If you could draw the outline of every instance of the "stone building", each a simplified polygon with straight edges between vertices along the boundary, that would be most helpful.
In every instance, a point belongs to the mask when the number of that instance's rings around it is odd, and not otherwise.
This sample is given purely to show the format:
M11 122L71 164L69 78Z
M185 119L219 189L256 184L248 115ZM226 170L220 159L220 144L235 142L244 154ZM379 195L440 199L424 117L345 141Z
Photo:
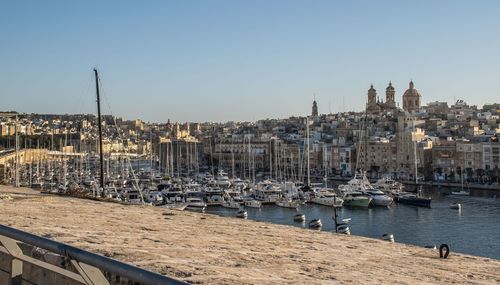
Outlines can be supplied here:
M410 112L419 110L421 103L421 96L417 89L414 88L414 84L411 80L409 84L409 89L406 90L403 95L403 107L404 111L406 111Z
M372 84L368 92L368 100L366 109L368 113L373 114L377 114L383 112L395 111L397 109L395 101L395 90L390 81L386 91L386 98L384 102L377 97L376 88L375 90Z
M365 142L361 142L358 146L357 151L358 155L357 168L362 169L375 175L379 173L388 173L393 171L394 165L396 162L391 141L385 138L374 138Z
M424 166L424 159L422 156L422 152L417 149L417 144L425 138L425 131L422 129L415 126L421 123L407 113L404 115L398 117L398 124L396 136L397 147L396 164L395 168L404 175L414 176L416 163L418 169L419 168ZM417 152L417 158L415 155Z
M317 117L318 115L318 108L316 100L313 101L312 110L312 115L313 117Z
M332 168L336 170L338 174L344 176L348 176L354 173L355 155L355 151L354 146L338 145L334 145L331 147L332 155Z
M439 176L443 177L456 175L457 171L456 141L450 140L442 140L434 144L431 151L430 169L426 169L427 173L431 173L435 176ZM434 177L435 180L437 177Z

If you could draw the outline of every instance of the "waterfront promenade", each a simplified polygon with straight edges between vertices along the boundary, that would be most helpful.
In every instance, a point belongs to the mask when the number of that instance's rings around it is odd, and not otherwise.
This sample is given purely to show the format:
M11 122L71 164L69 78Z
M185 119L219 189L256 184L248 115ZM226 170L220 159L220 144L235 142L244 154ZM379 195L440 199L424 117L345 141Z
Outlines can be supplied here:
M132 206L66 197L40 194L30 189L0 186L0 218L3 224L59 241L193 283L214 284L333 284L341 283L372 284L392 283L401 284L498 284L500 280L500 261L481 257L452 253L448 259L440 259L436 250L400 244L392 244L378 240L360 237L339 235L287 226L198 213L169 211L149 206Z

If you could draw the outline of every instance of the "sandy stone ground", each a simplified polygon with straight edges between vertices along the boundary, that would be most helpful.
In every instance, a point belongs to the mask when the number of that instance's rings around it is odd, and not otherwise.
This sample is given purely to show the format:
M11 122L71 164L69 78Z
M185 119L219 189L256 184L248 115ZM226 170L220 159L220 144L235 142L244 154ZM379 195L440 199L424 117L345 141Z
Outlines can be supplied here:
M136 206L41 194L33 190L0 186L0 219L2 224L40 235L129 263L192 283L207 284L500 284L500 261L492 259L453 253L446 259L440 259L436 250L354 236L348 236L234 218L226 218L208 214L169 210L148 206Z

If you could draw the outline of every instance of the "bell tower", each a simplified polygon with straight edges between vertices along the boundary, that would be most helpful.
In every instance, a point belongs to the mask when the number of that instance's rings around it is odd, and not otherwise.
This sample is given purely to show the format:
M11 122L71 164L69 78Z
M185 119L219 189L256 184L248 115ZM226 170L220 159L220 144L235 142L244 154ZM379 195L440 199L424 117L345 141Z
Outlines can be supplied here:
M389 82L389 84L387 88L386 89L386 105L390 108L394 108L396 107L395 98L395 90L393 86L392 87L392 82Z

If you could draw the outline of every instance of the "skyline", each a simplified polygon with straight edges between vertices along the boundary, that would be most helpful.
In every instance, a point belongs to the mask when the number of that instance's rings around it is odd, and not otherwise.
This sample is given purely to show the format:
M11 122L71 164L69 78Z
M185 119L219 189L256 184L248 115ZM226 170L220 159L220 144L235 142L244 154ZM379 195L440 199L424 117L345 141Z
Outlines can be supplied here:
M109 104L114 115L130 119L137 118L155 122L176 121L252 121L268 118L283 118L309 114L314 95L318 101L319 113L323 113L344 111L364 109L368 89L372 83L381 99L385 97L385 88L390 80L396 89L396 101L401 104L401 97L411 79L422 95L423 104L435 101L445 101L451 104L460 98L473 105L498 102L497 79L500 75L500 57L497 52L500 42L500 20L495 14L500 5L497 1L481 1L481 5L465 1L420 2L411 4L394 1L344 3L327 1L310 3L303 1L213 1L204 3L151 1L144 3L124 1L94 2L28 1L22 3L2 3L0 14L0 35L3 40L0 49L0 94L3 109L29 113L95 113L95 90L91 68L99 68L104 95L103 114L109 114Z

